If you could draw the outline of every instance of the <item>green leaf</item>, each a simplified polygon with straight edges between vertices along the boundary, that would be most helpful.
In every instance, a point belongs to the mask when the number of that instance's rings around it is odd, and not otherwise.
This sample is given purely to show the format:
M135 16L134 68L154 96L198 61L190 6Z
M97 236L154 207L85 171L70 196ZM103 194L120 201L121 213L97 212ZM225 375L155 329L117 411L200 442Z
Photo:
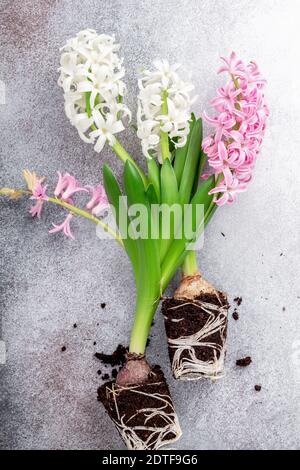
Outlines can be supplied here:
M125 249L131 261L136 281L139 279L139 257L137 247L135 243L128 236L128 228L130 220L127 214L127 208L125 202L122 198L122 193L115 177L108 165L104 165L103 168L104 185L107 196L111 206L115 209L116 222L120 231L120 235L123 241ZM127 227L124 233L123 224L119 225L120 219L120 213L127 216Z
M152 225L154 225L151 214L151 208L144 187L143 182L138 172L132 164L128 160L125 165L124 176L124 184L129 207L135 204L142 204L147 211L148 223L148 238L144 239L140 238L132 241L139 246L140 260L142 264L141 271L145 270L146 277L149 279L147 282L149 288L150 283L149 275L156 282L159 277L160 271L160 267L158 245L158 240L151 238ZM154 288L150 285L150 289Z
M195 179L197 176L197 170L199 162L201 152L202 134L202 120L198 119L195 123L193 127L189 144L187 154L183 171L180 184L179 195L179 199L181 204L189 203Z
M148 178L149 180L153 185L155 189L157 196L159 202L161 197L160 180L160 171L158 166L154 158L147 160L148 172Z
M146 189L146 194L148 201L150 205L155 204L159 204L159 202L156 191L155 192L154 186L151 182Z
M181 238L175 238L166 255L161 268L162 284L162 290L166 287L184 259L187 244L196 241L185 238L184 233L181 233ZM211 217L210 212L213 195L208 195L208 193L215 185L215 180L213 175L208 180L204 181L195 194L190 204L190 209L192 212L192 223L194 228L196 228L196 204L204 204L204 219L199 223L197 228L201 227L201 231L204 230L206 219Z
M176 175L178 186L180 186L180 184L184 168L187 153L193 128L195 123L195 118L194 114L192 114L190 124L190 128L188 138L187 136L187 141L184 147L177 148L175 154L174 166L174 170Z
M133 334L130 347L132 352L143 352L146 344L147 336L155 309L160 297L160 269L159 246L158 240L151 238L151 232L152 226L155 222L152 217L151 212L151 208L144 187L143 182L139 174L133 165L128 160L125 165L124 176L124 184L125 190L128 200L129 207L135 204L141 204L147 209L148 225L148 238L139 238L133 241L138 248L140 269L139 272L139 281L137 289L136 306L136 310ZM148 188L149 194L152 190Z
M165 160L161 168L161 202L171 205L171 204L178 203L179 199L178 190L177 178L176 177L175 172L169 160Z
M165 160L161 168L161 203L167 205L171 209L174 204L178 204L179 198L177 180L174 170L169 160ZM176 218L173 211L170 209L170 216L169 220L165 220L161 213L160 220L160 256L161 260L163 260L169 247L172 242L176 228L175 228ZM169 238L163 238L163 230L164 223L168 224L170 229Z

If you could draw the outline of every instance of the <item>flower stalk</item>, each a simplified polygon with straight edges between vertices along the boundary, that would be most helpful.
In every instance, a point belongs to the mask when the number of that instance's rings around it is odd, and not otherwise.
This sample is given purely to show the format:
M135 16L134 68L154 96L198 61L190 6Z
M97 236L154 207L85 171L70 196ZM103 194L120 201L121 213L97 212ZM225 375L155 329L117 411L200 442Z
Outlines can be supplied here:
M170 158L169 144L169 140L168 133L161 130L160 133L160 146L161 150L162 160L163 161ZM161 113L164 117L168 115L168 107L167 100L168 94L166 90L164 90L162 94L162 100Z

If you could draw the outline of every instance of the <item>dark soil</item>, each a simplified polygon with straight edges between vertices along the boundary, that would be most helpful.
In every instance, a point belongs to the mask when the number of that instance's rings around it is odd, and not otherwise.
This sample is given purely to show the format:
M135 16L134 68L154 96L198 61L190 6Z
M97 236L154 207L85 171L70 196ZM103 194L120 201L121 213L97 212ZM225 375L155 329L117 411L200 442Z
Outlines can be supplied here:
M101 303L101 307L103 310L106 306L106 303L102 302L104 303Z
M75 322L73 325L74 328L77 328L77 324Z
M242 297L236 297L235 299L234 297L234 302L236 302L238 306L240 306L242 302Z
M262 389L261 385L257 385L259 384L255 385L254 389L255 387L255 391L259 391L257 392L261 391L261 387Z
M116 350L111 354L107 354L95 352L94 356L101 361L105 369L105 371L102 375L102 371L100 370L97 371L97 374L101 376L101 379L106 381L112 378L116 378L117 375L120 369L122 368L126 361L126 356L127 350L124 346L119 344Z
M164 300L162 307L162 312L165 318L165 325L167 337L171 339L176 339L183 336L189 336L197 332L204 327L209 318L209 314L200 308L199 307L196 302L171 298ZM194 300L198 300L220 306L221 305L228 307L228 303L226 297L220 292L220 300L216 295L210 294L203 294ZM208 362L214 359L214 352L211 347L200 346L195 346L194 350L197 358L203 361ZM223 339L220 331L212 334L204 339L206 343L214 343L223 346L227 333L227 324L223 333ZM169 356L172 363L175 351L173 348L169 348ZM188 357L188 351L183 353L182 357ZM217 352L217 358L220 358L220 352ZM181 307L174 309L172 307L177 307L181 305ZM177 322L171 321L173 320L180 320ZM216 311L216 316L219 314Z
M66 346L63 346L61 349L62 352L65 352L66 350Z
M124 424L130 428L141 426L151 428L165 427L166 423L165 419L161 416L157 415L149 419L150 414L149 409L157 410L165 405L164 411L168 413L174 413L173 409L172 402L168 386L165 380L164 375L159 366L154 366L146 382L142 384L128 387L121 387L116 385L114 381L109 382L101 386L98 390L98 399L104 406L110 418L119 423L121 416ZM142 441L146 441L153 432L152 430L135 429L136 434ZM156 435L154 434L152 439L148 442L148 449L154 449L156 442ZM176 437L174 432L170 431L165 439L172 439ZM167 405L156 397L159 393L168 402ZM119 415L117 414L116 404L119 412ZM138 412L146 409L146 412Z
M250 356L247 356L247 357L240 359L239 359L236 361L236 365L240 367L244 367L249 366L252 362L252 360Z
M120 365L123 366L125 363L127 350L123 345L119 344L116 350L111 354L100 353L96 352L95 357L100 360L103 364L112 366L112 367Z
M239 315L237 311L235 309L232 315L233 319L237 321L239 319Z

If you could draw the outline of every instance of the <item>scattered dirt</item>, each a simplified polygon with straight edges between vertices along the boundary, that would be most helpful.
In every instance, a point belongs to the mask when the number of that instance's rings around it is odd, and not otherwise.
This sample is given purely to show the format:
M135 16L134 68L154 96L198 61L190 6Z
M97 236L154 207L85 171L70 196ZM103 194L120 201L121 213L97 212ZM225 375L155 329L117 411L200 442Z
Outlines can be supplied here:
M236 365L240 367L245 367L250 365L252 361L251 357L249 356L247 356L247 357L239 359L236 361Z
M98 353L98 352L95 353L95 357L100 360L103 364L112 366L123 365L125 364L127 350L123 345L119 344L116 350L111 354Z
M165 299L162 306L162 312L165 318L165 325L167 337L171 339L176 339L183 336L189 336L201 330L204 326L209 318L209 314L200 308L196 303L171 298L169 299ZM207 347L203 346L195 346L194 349L196 357L201 360L207 362L215 360L215 352L212 347ZM229 305L224 295L220 292L220 300L215 294L204 294L195 299L214 304L219 306L221 301L221 305ZM227 331L227 325L224 332L218 331L205 338L205 342L209 343L213 343L222 347L226 339ZM172 363L175 352L174 348L169 348L169 354L171 362ZM183 352L183 357L189 357L189 351ZM216 353L218 358L220 355L219 351ZM182 306L175 309L172 307L177 307ZM219 314L216 311L216 316Z
M93 343L94 346L97 344L95 340Z
M101 307L103 310L106 306L106 303L102 302L104 303L101 303Z
M153 449L156 443L157 434L153 432L153 429L165 428L166 424L166 417L165 413L171 416L174 411L168 386L166 382L162 371L159 366L154 366L149 375L147 382L136 386L122 387L117 386L114 381L102 385L98 390L98 399L104 406L111 419L120 424L120 417L122 417L123 426L126 426L128 430L134 428L137 436L140 440L144 442L150 437L147 449ZM164 437L165 441L176 437L174 431L170 430ZM163 407L162 415L156 412ZM163 397L164 401L163 403L159 397ZM151 410L154 411L151 417Z
M73 328L77 328L77 324L75 322L73 325Z
M61 349L62 352L65 352L66 350L66 346L63 346Z
M237 306L240 306L242 302L242 297L236 297L235 299L234 297L234 302L238 303L237 304Z
M236 322L239 318L239 315L236 309L235 309L232 315L233 318Z
M261 391L262 386L258 384L257 383L254 387L255 391L259 392L260 391Z
M128 349L123 346L124 345L119 344L116 350L111 354L106 354L102 352L101 353L97 352L93 355L101 362L106 370L102 373L101 369L97 371L98 376L102 374L101 379L106 381L112 378L116 378L117 375L120 369L122 368L126 361L126 356Z
M222 232L221 231L221 235L225 238L225 234Z

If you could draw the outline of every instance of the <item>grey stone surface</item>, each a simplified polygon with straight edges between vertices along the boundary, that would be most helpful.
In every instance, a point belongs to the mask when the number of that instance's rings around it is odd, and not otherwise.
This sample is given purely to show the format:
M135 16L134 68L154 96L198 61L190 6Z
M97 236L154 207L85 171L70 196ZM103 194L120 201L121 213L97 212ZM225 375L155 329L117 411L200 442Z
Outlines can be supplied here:
M1 1L0 78L6 84L6 104L0 106L1 136L1 185L20 186L22 168L28 167L48 176L50 185L54 185L56 169L72 171L85 183L96 183L101 177L101 164L108 161L120 176L121 166L108 147L99 157L89 145L83 143L64 115L62 95L57 85L58 50L68 37L87 27L116 35L121 44L127 70L128 104L135 111L136 71L159 56L182 62L191 72L200 98L195 110L199 112L208 105L222 79L216 75L219 54L228 54L233 49L246 60L256 59L269 82L267 94L271 115L261 158L258 163L255 180L248 192L240 197L236 205L219 210L206 233L204 250L198 256L204 275L232 299L237 295L243 298L238 323L230 318L226 377L215 385L206 381L189 384L175 382L170 375L162 318L158 313L148 354L152 362L161 364L167 376L183 430L183 438L173 446L177 449L293 449L300 447L300 431L299 206L300 103L299 80L299 2L295 0L186 1L38 0ZM98 241L90 222L75 220L77 242L47 233L52 221L59 221L63 214L50 206L40 221L30 220L27 201L13 202L1 200L0 258L2 339L7 345L7 363L0 366L0 447L6 449L123 449L117 433L96 398L96 388L101 382L97 374L99 365L92 355L97 350L113 351L118 342L127 344L134 305L134 284L128 260L116 244ZM142 162L138 142L129 129L121 136L131 152ZM254 362L246 369L236 369L235 360L249 354ZM261 393L253 391L256 383L263 384ZM100 302L107 302L106 310L100 308Z

